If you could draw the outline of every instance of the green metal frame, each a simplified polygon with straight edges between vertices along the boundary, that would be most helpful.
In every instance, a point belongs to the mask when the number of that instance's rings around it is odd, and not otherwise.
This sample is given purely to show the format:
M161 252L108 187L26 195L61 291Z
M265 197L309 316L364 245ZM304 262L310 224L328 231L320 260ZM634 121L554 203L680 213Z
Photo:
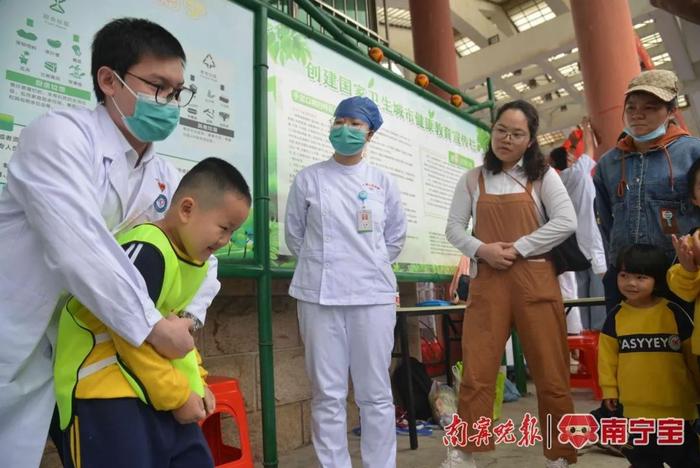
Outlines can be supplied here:
M493 108L493 94L489 86L489 101L478 103L404 57L324 12L308 0L295 0L311 17L335 37L322 34L271 5L269 0L227 0L251 10L254 14L254 155L254 264L219 263L219 273L220 277L253 278L257 283L258 326L263 437L263 466L274 468L278 466L276 439L272 321L272 303L271 284L273 278L291 278L293 270L272 268L270 257L270 242L269 215L270 199L268 178L267 73L267 21L271 18L335 50L388 79L416 93L429 101L483 129L490 130L490 126L468 114L484 108ZM458 109L431 93L384 68L375 62L346 36L371 47L380 47L384 52L385 56L416 73L426 74L432 83L452 94L459 94L470 107L466 111ZM450 275L402 273L397 275L399 280L408 282L427 281L438 282L450 280Z

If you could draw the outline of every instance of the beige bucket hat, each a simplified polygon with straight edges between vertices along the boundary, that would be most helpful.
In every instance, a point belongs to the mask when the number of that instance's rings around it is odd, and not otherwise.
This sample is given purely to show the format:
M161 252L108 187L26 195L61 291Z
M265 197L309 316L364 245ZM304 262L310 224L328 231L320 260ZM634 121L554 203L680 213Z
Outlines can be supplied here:
M653 94L665 102L669 102L677 97L679 90L679 83L678 78L674 72L666 70L655 70L657 69L643 72L631 80L625 95L635 92L645 92Z

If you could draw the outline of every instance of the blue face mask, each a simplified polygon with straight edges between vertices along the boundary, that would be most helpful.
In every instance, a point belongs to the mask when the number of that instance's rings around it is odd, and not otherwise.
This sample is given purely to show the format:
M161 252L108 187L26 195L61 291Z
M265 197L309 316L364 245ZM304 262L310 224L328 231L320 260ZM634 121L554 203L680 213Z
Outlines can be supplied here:
M624 129L625 132L632 137L634 141L639 142L646 142L654 140L659 138L665 134L667 129L667 124L668 123L664 122L656 129L644 135L638 136L634 135L634 134L630 128L626 127Z
M156 102L154 96L147 95L142 93L135 93L115 72L115 75L136 98L136 102L132 116L125 116L119 108L114 98L112 98L116 108L121 116L126 127L135 138L144 143L164 140L173 132L179 123L180 115L180 109L175 101L162 105Z
M363 148L366 142L367 131L363 129L353 128L346 125L342 125L337 127L333 127L330 132L329 139L333 147L338 154L344 156L353 156L359 153Z

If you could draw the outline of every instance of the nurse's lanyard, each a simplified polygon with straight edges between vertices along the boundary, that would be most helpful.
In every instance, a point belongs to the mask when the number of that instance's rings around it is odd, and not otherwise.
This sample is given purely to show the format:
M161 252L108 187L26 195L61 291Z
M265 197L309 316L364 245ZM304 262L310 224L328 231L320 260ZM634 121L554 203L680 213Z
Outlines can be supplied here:
M372 211L366 207L366 202L368 195L366 191L363 190L358 193L358 198L362 203L362 207L358 210L357 215L357 229L358 233L363 233L372 232Z

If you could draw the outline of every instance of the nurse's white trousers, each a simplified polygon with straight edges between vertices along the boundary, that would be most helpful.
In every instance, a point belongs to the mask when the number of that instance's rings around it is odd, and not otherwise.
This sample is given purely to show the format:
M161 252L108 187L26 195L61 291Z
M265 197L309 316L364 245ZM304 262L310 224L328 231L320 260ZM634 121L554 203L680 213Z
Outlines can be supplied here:
M360 410L361 430L361 455L364 468L396 468L396 454L395 412L392 395L389 371L394 340L393 333L396 320L395 304L360 306L328 306L298 301L298 314L300 330L305 347L305 361L312 388L312 440L320 465L324 468L351 468L347 439L346 402L348 391L348 370L352 378L355 400Z

